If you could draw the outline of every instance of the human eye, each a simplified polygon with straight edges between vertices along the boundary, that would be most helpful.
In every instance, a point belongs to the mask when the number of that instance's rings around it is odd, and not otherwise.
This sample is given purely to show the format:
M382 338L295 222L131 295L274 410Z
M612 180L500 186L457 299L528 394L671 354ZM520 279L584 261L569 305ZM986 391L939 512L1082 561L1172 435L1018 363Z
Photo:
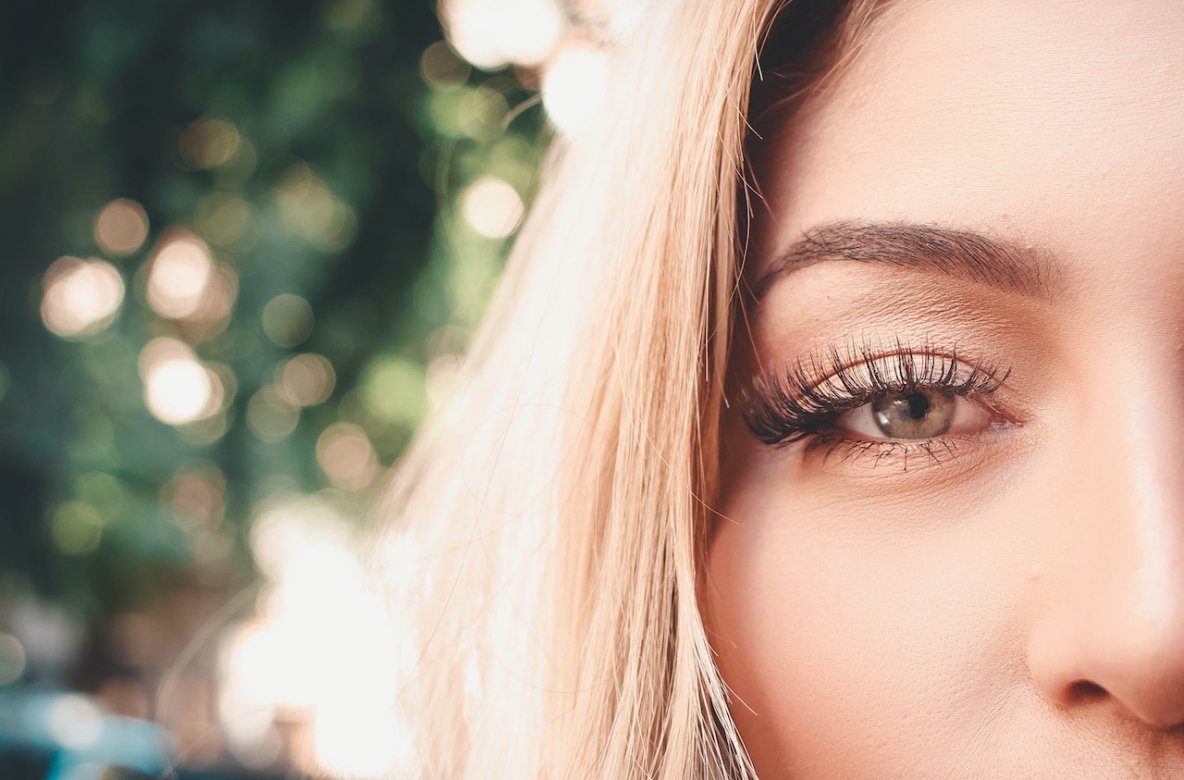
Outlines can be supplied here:
M927 462L942 463L956 456L960 448L1020 422L1004 411L996 396L1012 371L997 363L963 357L955 345L945 350L927 342L918 348L896 343L888 347L878 347L865 341L830 349L758 375L740 397L746 425L757 440L771 447L783 447L802 441L806 454L822 451L824 460L838 454L844 462L870 457L873 468L887 461L908 470L910 458L919 454Z

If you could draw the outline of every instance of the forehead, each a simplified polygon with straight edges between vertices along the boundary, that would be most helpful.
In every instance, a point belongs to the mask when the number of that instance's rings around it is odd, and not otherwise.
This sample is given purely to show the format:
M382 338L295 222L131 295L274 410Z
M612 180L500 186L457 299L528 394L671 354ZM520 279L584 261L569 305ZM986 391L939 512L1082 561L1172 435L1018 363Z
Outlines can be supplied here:
M1101 232L1133 242L1128 249L1148 253L1171 251L1184 259L1184 197L1184 4L1173 0L956 0L904 0L891 4L869 32L849 66L825 92L812 96L786 123L753 148L753 164L768 208L757 207L753 222L757 265L816 223L853 218L983 226L1039 240L1079 257L1101 259L1096 241Z

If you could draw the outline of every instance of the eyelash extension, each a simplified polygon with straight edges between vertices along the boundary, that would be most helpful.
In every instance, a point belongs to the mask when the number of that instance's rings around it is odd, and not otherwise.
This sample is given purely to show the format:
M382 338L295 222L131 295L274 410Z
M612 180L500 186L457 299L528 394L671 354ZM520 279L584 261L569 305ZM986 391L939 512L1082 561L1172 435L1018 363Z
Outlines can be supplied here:
M961 396L989 396L1001 387L1012 371L992 364L974 363L958 358L956 346L945 355L927 342L918 349L902 345L898 338L894 350L878 349L867 342L848 344L844 350L833 346L823 355L815 354L780 371L763 372L739 396L744 421L756 439L769 446L779 447L810 438L812 444L849 443L862 451L878 449L877 462L894 451L917 447L937 459L932 447L936 441L951 451L949 440L919 440L907 443L890 440L876 441L852 438L835 432L834 425L841 414L891 395L905 395L922 390L935 390Z

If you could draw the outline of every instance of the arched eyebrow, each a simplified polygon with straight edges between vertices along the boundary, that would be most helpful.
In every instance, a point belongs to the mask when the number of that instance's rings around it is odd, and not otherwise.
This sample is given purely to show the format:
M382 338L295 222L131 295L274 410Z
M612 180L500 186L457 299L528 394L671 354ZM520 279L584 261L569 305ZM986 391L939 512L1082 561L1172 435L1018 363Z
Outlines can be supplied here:
M1003 291L1031 298L1052 299L1060 287L1058 269L1049 252L1033 246L1021 246L977 232L902 222L883 223L852 221L837 221L812 228L783 252L777 254L750 290L758 302L776 281L802 268L826 261L850 261L885 264L952 276L989 285Z

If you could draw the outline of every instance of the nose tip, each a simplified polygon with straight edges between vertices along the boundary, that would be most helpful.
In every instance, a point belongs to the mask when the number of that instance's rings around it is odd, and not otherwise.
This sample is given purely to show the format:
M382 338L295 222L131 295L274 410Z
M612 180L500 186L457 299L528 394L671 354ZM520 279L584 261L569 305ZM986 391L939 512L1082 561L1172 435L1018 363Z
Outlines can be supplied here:
M1130 640L1127 647L1112 654L1108 662L1097 658L1089 667L1090 678L1078 680L1070 692L1070 696L1080 696L1084 689L1089 699L1109 698L1132 717L1157 730L1171 730L1184 724L1184 653L1177 648L1170 651L1164 646L1157 646L1154 637L1146 641Z
M1102 686L1135 717L1151 726L1161 729L1172 729L1184 722L1184 611L1177 607L1168 614L1145 616L1135 627L1128 627L1125 639L1115 639L1120 643L1112 653L1109 663L1096 663Z
M1176 579L1178 585L1169 589L1160 577L1151 577L1143 570L1143 588L1111 587L1105 596L1065 605L1056 618L1045 622L1033 635L1029 655L1030 671L1043 696L1057 706L1073 710L1104 703L1156 730L1169 730L1184 727L1184 579ZM1149 587L1147 581L1160 582L1160 588Z

